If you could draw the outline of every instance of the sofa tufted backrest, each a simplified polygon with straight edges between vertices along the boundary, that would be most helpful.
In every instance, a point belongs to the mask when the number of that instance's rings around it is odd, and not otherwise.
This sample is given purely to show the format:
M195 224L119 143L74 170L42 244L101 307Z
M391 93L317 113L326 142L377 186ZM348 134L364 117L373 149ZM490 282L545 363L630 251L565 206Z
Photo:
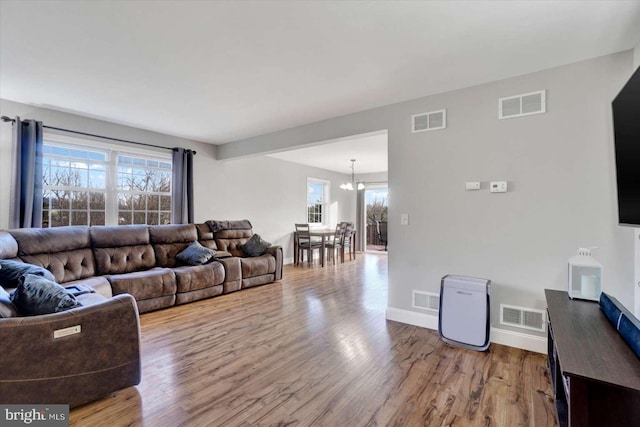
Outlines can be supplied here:
M57 283L62 283L94 276L96 271L94 257L90 247L89 228L84 226L63 227L32 229L17 229L9 231L18 244L18 257L25 262L46 268L55 276Z
M127 225L123 226L103 226L90 228L91 240L95 260L97 275L118 274L150 269L156 265L156 258L152 245L150 244L149 227L145 225Z
M252 229L231 229L227 230L220 230L215 233L215 240L219 250L228 252L235 256L243 256L245 255L240 246L246 243L250 239L253 234Z
M199 243L206 247L215 250L219 250L214 239L214 234L211 230L210 226L206 223L202 223L200 224L195 224L197 232L198 238Z
M156 258L156 266L163 267L174 267L179 264L175 256L192 243L197 240L197 232L194 224L176 224L174 225L161 225L149 227L150 241L154 250Z

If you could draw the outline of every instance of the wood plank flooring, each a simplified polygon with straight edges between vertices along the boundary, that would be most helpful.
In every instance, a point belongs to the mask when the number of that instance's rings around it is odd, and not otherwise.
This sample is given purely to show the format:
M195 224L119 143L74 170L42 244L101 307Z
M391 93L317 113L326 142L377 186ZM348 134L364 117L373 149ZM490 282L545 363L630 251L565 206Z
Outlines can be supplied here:
M322 268L317 265L285 266L284 278L281 282L151 313L141 315L143 366L142 383L71 411L71 426L449 426L556 426L545 356L494 344L484 353L455 348L443 343L434 331L385 320L387 289L387 255L367 254L353 262Z

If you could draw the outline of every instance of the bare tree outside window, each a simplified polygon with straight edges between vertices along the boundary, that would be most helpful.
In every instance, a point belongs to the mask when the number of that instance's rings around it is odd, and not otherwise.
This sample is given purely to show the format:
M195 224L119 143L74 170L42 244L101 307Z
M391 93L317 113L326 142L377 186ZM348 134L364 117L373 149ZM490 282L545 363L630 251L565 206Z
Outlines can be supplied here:
M43 171L43 227L73 225L140 224L169 224L171 220L171 164L169 160L123 155L111 150L89 150L45 143ZM110 185L111 176L116 183L115 187Z

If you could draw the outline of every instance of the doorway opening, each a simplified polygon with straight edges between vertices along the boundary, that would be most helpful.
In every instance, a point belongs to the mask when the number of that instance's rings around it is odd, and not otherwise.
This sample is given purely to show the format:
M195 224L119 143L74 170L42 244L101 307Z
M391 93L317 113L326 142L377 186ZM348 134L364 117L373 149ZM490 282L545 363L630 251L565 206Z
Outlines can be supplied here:
M386 183L375 185L367 185L365 193L365 207L366 223L365 244L366 252L386 253L388 248L388 237L387 233L388 215L388 187Z

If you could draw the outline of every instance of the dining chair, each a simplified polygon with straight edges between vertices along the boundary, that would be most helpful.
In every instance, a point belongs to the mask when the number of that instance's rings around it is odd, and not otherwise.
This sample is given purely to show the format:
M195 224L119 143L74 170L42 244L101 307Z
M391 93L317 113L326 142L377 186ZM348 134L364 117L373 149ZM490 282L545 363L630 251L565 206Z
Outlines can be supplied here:
M346 224L342 238L342 244L340 249L341 255L341 262L344 263L345 261L345 250L348 250L349 255L349 259L351 262L353 254L352 250L354 243L355 245L354 238L354 233L355 229L353 223L346 223Z
M311 263L313 259L313 250L317 249L319 253L322 247L320 242L315 241L311 239L309 224L295 224L296 236L297 241L298 259L298 264L304 261L302 255L304 251L307 251L307 255L308 263Z
M346 222L337 224L335 233L333 237L333 240L325 244L327 251L327 255L328 259L332 259L335 266L337 254L340 250L343 244L343 238L344 232L346 228Z
M376 221L377 235L378 238L380 242L384 243L384 250L387 251L387 243L388 239L387 234L388 234L387 229L387 225L388 225L387 221Z

